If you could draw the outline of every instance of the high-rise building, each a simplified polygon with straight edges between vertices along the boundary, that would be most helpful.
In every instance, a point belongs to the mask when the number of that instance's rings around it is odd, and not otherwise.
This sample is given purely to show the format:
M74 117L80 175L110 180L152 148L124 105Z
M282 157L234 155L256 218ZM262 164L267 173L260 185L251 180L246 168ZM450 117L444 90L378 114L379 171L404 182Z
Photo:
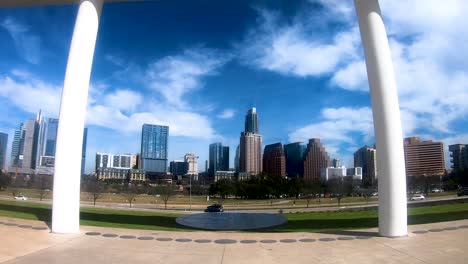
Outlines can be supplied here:
M254 134L258 134L259 133L259 129L258 116L256 110L256 108L252 108L248 110L245 121L245 128L244 132L249 132Z
M249 132L242 132L240 140L240 171L248 173L254 175L261 173L263 169L262 160L262 136L258 134L254 134Z
M168 153L168 147L169 127L167 126L144 124L142 128L141 150L142 170L143 170L149 173L165 174L167 173Z
M19 167L21 165L20 162L19 155L20 157L20 152L22 152L22 147L24 143L23 138L24 129L24 125L22 122L14 133L14 136L12 144L11 157L10 163L11 163L10 167L15 168Z
M176 176L181 176L187 174L188 170L188 163L184 161L180 160L173 160L175 161L171 161L169 167L169 172Z
M86 158L87 140L88 128L84 128L83 138L82 149L82 153L81 170L81 175L84 175L85 171Z
M136 165L132 162L136 160L136 155L128 154L117 154L109 153L97 152L96 155L96 171L100 168L105 168L128 169L132 169Z
M235 167L235 171L238 172L240 171L240 145L237 145L235 157L234 162Z
M321 175L321 170L330 166L330 159L327 152L325 150L319 139L310 139L305 153L304 164L304 181L310 182L319 180Z
M41 111L40 110L35 119L30 119L25 122L20 124L19 128L15 132L12 147L10 172L17 172L23 174L53 175L53 172L55 157L56 134L58 119L49 119L50 125L46 123Z
M29 119L24 124L24 128L22 142L23 140L22 152L20 148L20 153L19 157L21 166L17 166L21 168L20 172L26 174L33 174L36 167L38 146L38 136L39 126L35 119Z
M0 171L6 170L7 166L6 165L6 157L8 138L8 134L0 132Z
M341 163L339 159L335 158L332 160L332 166L335 168L339 168L341 167Z
M263 159L263 172L273 176L277 176L286 177L286 164L284 152L283 147L281 143L276 143L274 144L266 145L264 150Z
M304 173L304 155L306 147L306 146L302 144L299 142L294 142L296 143L292 143L284 145L284 150L286 161L286 172L287 176L291 178L298 177L303 177Z
M432 176L443 175L445 172L445 166L443 144L442 142L424 141L420 141L419 137L410 137L404 139L404 146L405 158L406 172L407 176Z
M468 148L466 144L456 144L452 145L449 145L450 156L451 158L452 167L454 171L462 171L468 168Z
M42 114L42 111L40 110L36 117L37 133L36 139L37 141L36 157L35 159L36 163L36 167L40 166L41 158L44 154L45 147L46 143L45 139L47 126L46 125L45 119Z
M376 186L377 174L376 149L368 147L369 146L365 146L357 150L354 154L354 167L362 167L362 176L364 185L372 186Z
M219 142L217 143L213 143L209 145L209 177L213 177L216 172L219 171L225 171L229 170L229 148L228 146L224 146L220 143Z
M44 155L47 156L55 156L56 145L57 137L58 124L59 120L55 118L49 118L48 121L47 125L47 129L45 143L45 148Z
M187 153L184 157L184 161L188 164L187 173L187 174L192 175L198 175L198 159L199 157L194 154L190 153Z
M239 162L240 172L247 173L252 175L256 175L262 172L262 137L259 133L259 129L258 114L256 108L252 108L247 111L245 122L245 130L241 133L240 142L240 160Z

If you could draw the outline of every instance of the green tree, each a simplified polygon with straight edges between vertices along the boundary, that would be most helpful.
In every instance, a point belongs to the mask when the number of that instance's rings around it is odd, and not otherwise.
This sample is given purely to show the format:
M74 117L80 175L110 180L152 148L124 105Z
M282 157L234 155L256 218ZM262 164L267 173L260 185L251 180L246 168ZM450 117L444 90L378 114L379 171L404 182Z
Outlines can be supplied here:
M9 176L5 173L4 174L1 170L0 173L0 190L4 190L9 186L11 181Z

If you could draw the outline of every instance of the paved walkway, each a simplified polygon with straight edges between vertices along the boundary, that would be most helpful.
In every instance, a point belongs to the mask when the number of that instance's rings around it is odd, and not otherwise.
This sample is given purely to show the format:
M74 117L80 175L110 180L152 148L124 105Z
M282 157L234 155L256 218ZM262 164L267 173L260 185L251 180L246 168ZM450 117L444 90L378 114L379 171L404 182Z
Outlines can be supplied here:
M4 218L0 217L0 263L87 263L246 263L250 264L261 263L410 263L468 263L468 220L409 226L409 237L391 239L377 236L376 229L353 231L339 231L332 233L252 233L230 232L172 232L94 227L83 226L79 234L68 235L52 234L44 222Z

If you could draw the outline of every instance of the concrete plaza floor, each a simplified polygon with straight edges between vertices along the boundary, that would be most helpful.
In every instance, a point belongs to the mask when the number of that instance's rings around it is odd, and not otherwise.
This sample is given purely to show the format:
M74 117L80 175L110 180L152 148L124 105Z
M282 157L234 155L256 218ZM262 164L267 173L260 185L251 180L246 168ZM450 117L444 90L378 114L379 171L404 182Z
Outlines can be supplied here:
M0 263L139 263L246 263L250 264L261 263L447 263L468 263L468 220L409 226L409 236L400 238L387 238L379 237L374 229L320 233L264 233L230 232L173 232L81 226L81 233L69 235L52 234L46 224L42 222L0 217Z

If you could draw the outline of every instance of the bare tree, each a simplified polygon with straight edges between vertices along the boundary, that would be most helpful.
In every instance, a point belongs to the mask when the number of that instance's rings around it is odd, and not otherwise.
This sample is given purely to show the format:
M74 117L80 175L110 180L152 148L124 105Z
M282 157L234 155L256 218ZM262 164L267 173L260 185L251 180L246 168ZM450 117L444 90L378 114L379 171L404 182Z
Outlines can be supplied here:
M104 192L104 188L103 183L96 178L97 177L93 177L89 179L88 179L85 184L85 191L88 192L93 200L93 205L95 206L98 199L102 198Z
M337 178L331 179L327 181L327 187L329 191L333 193L337 199L338 205L339 207L341 204L341 199L345 196L352 192L352 177L341 177Z
M122 194L127 202L129 203L130 208L131 208L136 199L134 199L138 196L139 192L139 189L137 185L128 183L130 184L126 184L122 193Z
M312 199L316 199L318 196L319 198L322 191L322 186L321 182L317 181L313 181L315 182L306 182L303 187L303 193L307 202L307 208L309 208L309 205Z
M156 191L155 193L160 196L163 202L164 202L165 210L167 209L167 204L169 200L175 193L174 187L172 184L166 183L167 184L160 185L156 187Z
M35 183L37 189L39 194L40 201L42 201L47 195L50 191L51 180L50 177L52 176L36 176Z

